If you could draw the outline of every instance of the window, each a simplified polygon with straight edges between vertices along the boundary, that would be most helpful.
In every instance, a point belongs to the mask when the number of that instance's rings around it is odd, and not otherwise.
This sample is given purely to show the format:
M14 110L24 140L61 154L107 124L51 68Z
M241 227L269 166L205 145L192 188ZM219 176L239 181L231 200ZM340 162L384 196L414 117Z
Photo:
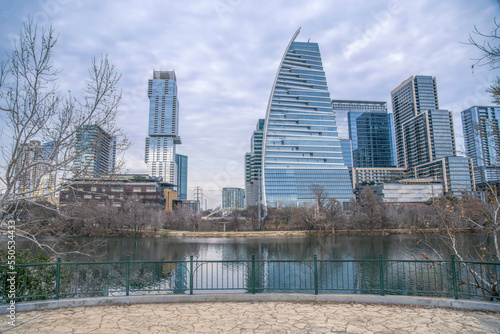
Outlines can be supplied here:
M82 197L85 199L92 199L92 195L88 194L87 194Z
M109 191L114 192L123 192L123 188L118 187L116 188L111 188L111 190Z
M141 188L139 187L134 187L133 190L133 192L141 192Z
M91 192L96 192L97 191L97 187L91 187Z

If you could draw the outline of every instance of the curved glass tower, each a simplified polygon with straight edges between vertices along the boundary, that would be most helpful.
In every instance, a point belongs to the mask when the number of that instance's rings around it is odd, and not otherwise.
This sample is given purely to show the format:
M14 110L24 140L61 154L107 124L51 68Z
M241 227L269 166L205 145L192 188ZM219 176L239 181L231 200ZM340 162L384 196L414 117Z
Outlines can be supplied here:
M292 38L282 59L270 96L265 121L262 171L263 201L269 207L296 206L315 202L315 196L312 190L312 185L319 185L324 189L328 197L344 202L349 202L354 198L348 170L344 163L333 110L324 72L318 43L294 42L301 29L299 29Z

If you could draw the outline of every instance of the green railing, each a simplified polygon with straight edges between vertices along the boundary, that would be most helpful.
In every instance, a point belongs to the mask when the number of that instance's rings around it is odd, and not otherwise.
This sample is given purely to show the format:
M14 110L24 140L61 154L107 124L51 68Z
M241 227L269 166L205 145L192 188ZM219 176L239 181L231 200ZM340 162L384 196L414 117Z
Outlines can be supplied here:
M58 259L57 263L16 265L14 272L5 266L0 266L0 302L7 303L12 299L18 301L105 296L156 294L233 293L311 293L318 294L331 293L430 296L460 299L474 299L498 302L500 298L500 262L491 262L456 261L453 256L447 261L413 260L390 260L381 258L365 260L320 260L315 257L308 260L259 260L253 257L247 260L219 260L215 261L197 260L191 258L179 261L129 261L107 262L63 263ZM15 285L15 297L9 295Z

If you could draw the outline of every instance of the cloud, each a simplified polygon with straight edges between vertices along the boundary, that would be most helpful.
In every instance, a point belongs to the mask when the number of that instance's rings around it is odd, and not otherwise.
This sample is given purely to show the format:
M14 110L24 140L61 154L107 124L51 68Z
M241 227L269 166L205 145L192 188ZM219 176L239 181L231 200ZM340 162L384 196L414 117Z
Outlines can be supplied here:
M473 47L462 44L476 25L485 32L492 28L493 17L500 13L496 1L423 1L413 2L393 0L365 1L270 1L224 0L179 2L175 1L98 1L34 0L4 3L0 19L0 48L7 51L24 18L35 15L46 23L51 22L60 36L55 55L56 65L63 69L60 80L61 88L76 92L83 87L91 57L107 54L122 75L123 104L120 110L119 122L134 144L125 156L130 172L145 172L144 155L144 141L147 134L148 111L147 82L154 69L175 69L178 80L180 107L180 133L183 142L178 151L189 156L189 190L199 185L209 199L209 208L221 203L221 188L225 186L244 186L243 161L257 120L264 117L271 87L286 45L297 28L302 27L298 40L310 40L319 43L330 91L333 98L387 101L390 109L390 91L411 75L420 74L437 76L440 107L454 110L456 132L461 129L460 111L474 104L489 104L489 97L483 91L493 76L487 68L471 70L472 60L478 53ZM339 121L339 133L345 136L348 130ZM345 53L350 45L351 53Z

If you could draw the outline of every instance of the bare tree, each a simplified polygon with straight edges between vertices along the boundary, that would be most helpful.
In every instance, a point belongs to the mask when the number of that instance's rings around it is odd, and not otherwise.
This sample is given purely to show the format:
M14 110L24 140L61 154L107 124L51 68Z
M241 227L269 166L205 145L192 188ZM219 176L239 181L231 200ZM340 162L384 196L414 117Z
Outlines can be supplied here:
M487 33L481 32L475 25L474 31L469 36L468 44L472 45L481 51L481 56L475 60L475 64L471 65L473 69L476 65L480 66L487 65L492 69L496 69L500 67L500 23L494 18L494 26L492 31ZM500 77L497 77L488 90L492 97L492 101L496 104L500 104Z
M15 48L0 65L0 106L2 126L1 130L0 193L0 206L2 222L0 230L7 230L6 222L16 221L17 236L31 240L40 247L58 253L57 249L46 243L40 242L38 235L30 232L24 225L25 221L19 211L23 203L40 206L59 214L58 208L47 204L62 189L70 185L75 178L79 177L81 172L74 169L76 160L82 153L82 148L77 145L76 135L79 130L87 126L97 126L118 139L117 147L118 151L126 148L128 144L127 140L115 125L115 119L121 98L121 93L118 88L120 77L114 66L109 63L107 56L92 59L86 84L80 94L62 93L57 83L60 70L54 67L53 55L57 40L53 29L39 29L35 23L30 20L24 24ZM37 142L51 143L41 151L32 144ZM34 156L28 157L27 151L36 151Z

